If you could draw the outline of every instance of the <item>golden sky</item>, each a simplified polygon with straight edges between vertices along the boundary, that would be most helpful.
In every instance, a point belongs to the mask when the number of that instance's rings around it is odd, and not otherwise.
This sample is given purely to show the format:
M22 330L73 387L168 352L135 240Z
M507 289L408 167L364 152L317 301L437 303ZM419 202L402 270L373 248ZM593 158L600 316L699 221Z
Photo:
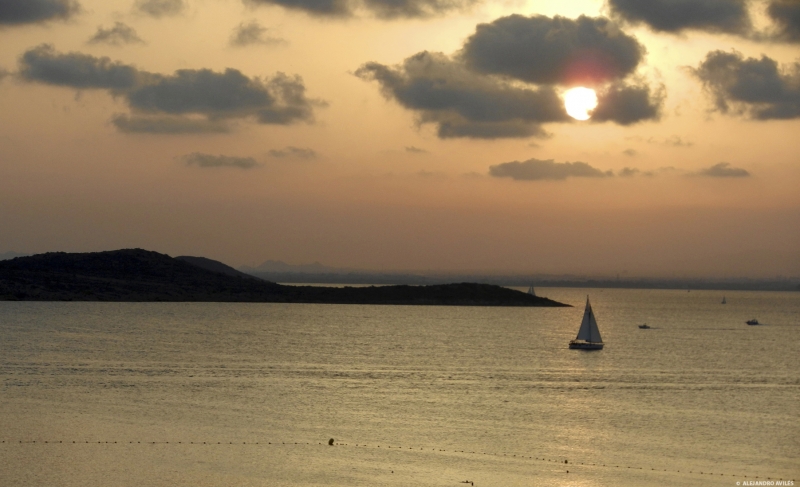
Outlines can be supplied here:
M139 247L175 255L201 255L233 265L256 265L268 259L375 270L421 270L645 276L800 276L800 2L793 0L696 0L691 10L672 0L497 1L481 0L0 0L0 252L92 251ZM563 92L580 85L596 89L599 103L588 122L571 119L563 108Z

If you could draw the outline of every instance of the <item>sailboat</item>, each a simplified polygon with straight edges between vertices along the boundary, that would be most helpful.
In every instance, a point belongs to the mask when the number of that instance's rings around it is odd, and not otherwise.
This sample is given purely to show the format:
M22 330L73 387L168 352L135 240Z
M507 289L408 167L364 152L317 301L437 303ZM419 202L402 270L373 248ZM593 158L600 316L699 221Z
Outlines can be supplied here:
M723 298L721 304L726 304L726 299L723 295Z
M592 308L589 301L589 297L587 295L586 307L579 331L575 339L570 341L569 346L570 349L594 350L601 350L604 346Z
M533 286L530 286L527 293L530 295L535 296L536 296L536 294Z

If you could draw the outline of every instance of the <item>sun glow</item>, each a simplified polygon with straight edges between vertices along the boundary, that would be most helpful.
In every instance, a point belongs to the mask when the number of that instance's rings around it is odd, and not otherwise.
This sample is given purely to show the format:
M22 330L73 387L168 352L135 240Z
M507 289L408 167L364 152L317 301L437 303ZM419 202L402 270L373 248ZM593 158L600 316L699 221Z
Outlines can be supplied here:
M569 90L564 93L564 102L567 113L572 117L580 121L588 120L591 116L590 112L598 105L597 96L594 90L583 87L577 87Z

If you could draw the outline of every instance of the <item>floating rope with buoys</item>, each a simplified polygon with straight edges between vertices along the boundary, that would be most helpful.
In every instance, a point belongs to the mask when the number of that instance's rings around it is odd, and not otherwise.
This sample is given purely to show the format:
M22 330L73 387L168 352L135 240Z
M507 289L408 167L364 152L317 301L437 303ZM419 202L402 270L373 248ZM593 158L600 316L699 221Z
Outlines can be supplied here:
M262 441L129 441L61 440L0 440L0 445L24 444L33 445L77 445L81 444L122 445L126 444L147 445L228 445L273 446L312 445L363 448L376 448L419 451L427 451L468 455L482 455L540 461L566 465L601 468L613 468L698 475L756 479L791 483L770 485L794 485L794 479L788 479L766 476L751 476L740 474L729 474L695 470L675 470L659 468L619 465L607 463L571 462L565 458L558 459L513 453L503 453L447 449L442 448L406 447L394 445L364 444L353 444L338 442L331 438L326 442L314 443L310 442Z

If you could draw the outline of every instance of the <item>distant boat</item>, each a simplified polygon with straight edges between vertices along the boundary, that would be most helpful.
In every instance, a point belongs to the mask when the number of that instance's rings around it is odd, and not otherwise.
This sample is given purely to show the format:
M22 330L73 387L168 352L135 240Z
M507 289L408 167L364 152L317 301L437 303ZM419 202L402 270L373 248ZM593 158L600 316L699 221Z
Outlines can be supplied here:
M533 286L530 286L527 293L530 295L535 296L536 296L536 294Z
M760 324L757 319L754 318L745 322L747 323L745 324L750 325L758 325Z
M637 326L641 329L650 329L651 327L645 323Z
M721 304L726 304L726 299L723 295L723 298Z
M570 341L569 346L570 349L592 350L601 350L605 344L602 341L596 320L591 306L589 300L588 295L584 314L579 331L577 335L576 339Z

